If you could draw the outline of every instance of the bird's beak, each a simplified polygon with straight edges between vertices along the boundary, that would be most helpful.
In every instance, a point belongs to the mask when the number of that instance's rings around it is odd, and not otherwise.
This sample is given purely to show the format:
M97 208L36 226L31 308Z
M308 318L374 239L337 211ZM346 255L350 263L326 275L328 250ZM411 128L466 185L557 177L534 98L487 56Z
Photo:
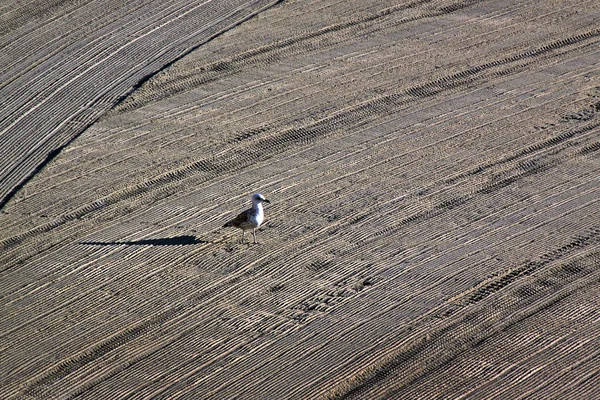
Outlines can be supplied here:
M266 199L263 201L270 204L271 202L267 199Z

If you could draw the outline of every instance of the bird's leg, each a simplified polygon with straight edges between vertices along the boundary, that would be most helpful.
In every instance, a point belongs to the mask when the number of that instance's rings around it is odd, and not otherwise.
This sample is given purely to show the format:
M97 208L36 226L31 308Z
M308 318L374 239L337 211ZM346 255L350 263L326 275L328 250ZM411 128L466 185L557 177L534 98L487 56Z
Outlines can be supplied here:
M255 228L253 228L253 232L254 244L258 243L256 241L255 231Z
M243 244L245 240L245 231L243 228L242 232L243 232L242 234L242 238L241 243Z

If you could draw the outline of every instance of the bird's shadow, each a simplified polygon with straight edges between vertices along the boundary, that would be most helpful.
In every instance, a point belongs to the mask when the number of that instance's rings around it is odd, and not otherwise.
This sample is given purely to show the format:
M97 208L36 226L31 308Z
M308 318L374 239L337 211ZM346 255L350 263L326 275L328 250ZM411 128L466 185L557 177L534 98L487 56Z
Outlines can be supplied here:
M107 242L95 241L89 241L81 242L79 243L85 245L104 246L122 245L135 246L178 246L209 243L209 241L199 239L191 235L182 235L184 236L179 236L163 238L146 239L131 241L111 241Z

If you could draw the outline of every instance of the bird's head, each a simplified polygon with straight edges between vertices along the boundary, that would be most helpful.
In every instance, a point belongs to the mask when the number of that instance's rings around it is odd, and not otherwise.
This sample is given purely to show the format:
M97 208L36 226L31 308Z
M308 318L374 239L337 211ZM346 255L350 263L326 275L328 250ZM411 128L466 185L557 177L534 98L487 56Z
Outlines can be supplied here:
M266 203L270 203L270 201L263 196L263 195L259 193L256 193L251 196L251 198L253 203L258 204L265 202Z

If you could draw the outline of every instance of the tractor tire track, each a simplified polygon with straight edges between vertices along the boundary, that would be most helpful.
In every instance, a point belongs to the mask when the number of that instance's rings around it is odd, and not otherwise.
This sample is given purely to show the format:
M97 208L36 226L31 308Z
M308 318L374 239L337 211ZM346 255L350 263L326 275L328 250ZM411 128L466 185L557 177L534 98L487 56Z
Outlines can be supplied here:
M0 117L0 135L4 143L0 165L0 207L4 206L16 191L51 153L69 142L91 124L122 96L140 77L154 72L165 64L172 61L199 44L211 39L220 33L259 12L274 3L257 1L232 5L230 10L213 5L191 5L181 1L173 11L166 7L164 16L148 7L138 9L126 18L143 19L136 25L126 21L123 26L129 26L133 31L115 29L118 34L110 38L116 42L95 44L98 48L79 55L78 42L72 42L58 53L48 56L47 62L61 62L59 58L72 56L74 62L68 62L72 70L55 79L50 85L39 86L28 84L38 78L31 73L22 76L17 75L11 83L0 89L3 98L9 98L9 92L13 96ZM205 17L204 27L193 27L191 16L199 12L207 16L213 13L213 21ZM57 104L58 97L70 97L71 107L62 107ZM155 39L161 35L168 37L176 34L177 38L166 44ZM116 69L124 71L119 80L108 79ZM28 55L30 64L36 62L36 54L33 48ZM12 89L16 86L28 90L20 95ZM147 27L150 20L158 26L154 30ZM127 35L131 35L128 42L117 42ZM68 124L75 118L84 123ZM91 43L95 42L93 34L86 39ZM64 70L56 69L49 77ZM32 134L22 135L23 131L28 132L33 129ZM149 41L151 34L158 34L154 39Z
M80 208L69 214L63 216L58 220L21 235L0 242L0 247L6 249L19 244L24 239L56 228L70 221L81 218L106 206L110 206L124 200L150 192L199 172L209 173L213 176L248 166L264 156L266 148L268 154L276 154L283 151L291 145L308 144L339 131L344 126L358 125L383 114L389 114L395 108L408 103L410 99L433 96L445 91L469 85L476 80L476 76L488 69L513 63L517 61L534 57L568 46L600 37L600 30L596 29L591 31L564 39L503 59L481 65L426 84L407 89L400 93L377 98L337 112L331 116L302 128L292 128L271 137L258 139L256 144L249 146L245 143L243 156L235 157L232 163L230 154L238 152L237 150L230 150L223 155L201 160L169 172L128 190L97 200L93 203ZM525 67L521 66L508 68L513 74L515 69ZM504 75L504 72L497 72L496 76Z
M382 12L380 4L321 1L286 2L200 49L136 89L145 106L113 111L51 162L2 212L2 301L6 315L1 336L0 398L188 398L431 397L487 397L495 391L516 399L524 393L550 393L552 378L567 392L591 393L585 380L595 368L586 357L595 329L585 322L594 316L594 268L599 250L597 164L594 157L598 146L597 30L592 21L600 10L593 2L544 4L528 1L507 7L501 0L473 2L457 10L453 0L427 1L369 20ZM238 233L219 228L256 190L274 199L256 247L236 244ZM214 74L218 79L186 88L201 66L218 65L218 61L234 62L219 72L202 70L198 78ZM571 361L582 377L542 367L546 360L566 368ZM530 340L540 331L560 338L554 341ZM442 10L449 12L429 18L421 15ZM276 44L298 39L277 51ZM332 26L330 15L344 16ZM261 33L266 22L276 24Z

